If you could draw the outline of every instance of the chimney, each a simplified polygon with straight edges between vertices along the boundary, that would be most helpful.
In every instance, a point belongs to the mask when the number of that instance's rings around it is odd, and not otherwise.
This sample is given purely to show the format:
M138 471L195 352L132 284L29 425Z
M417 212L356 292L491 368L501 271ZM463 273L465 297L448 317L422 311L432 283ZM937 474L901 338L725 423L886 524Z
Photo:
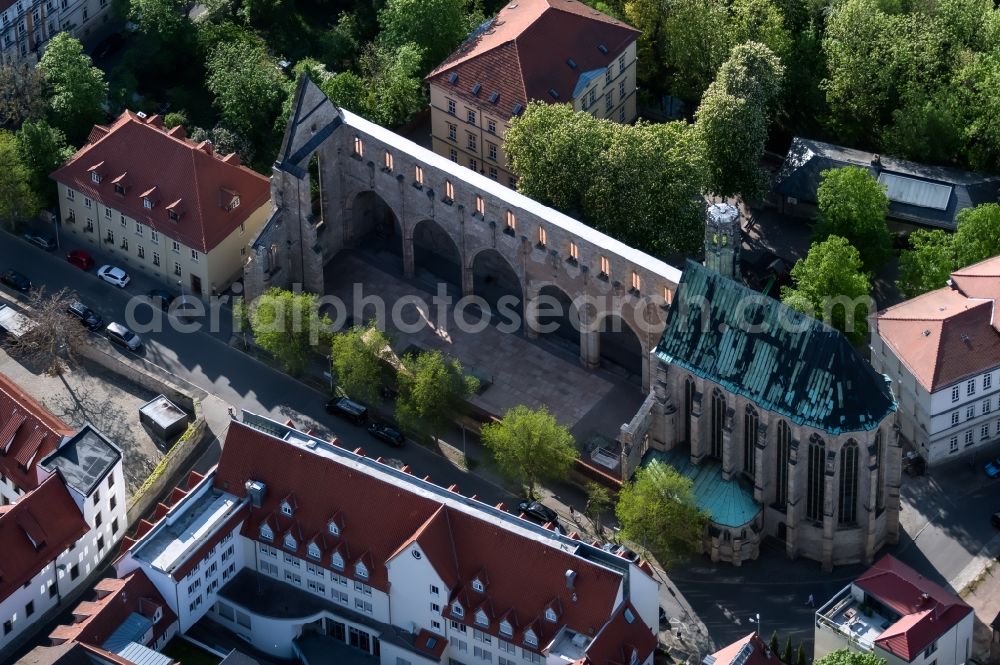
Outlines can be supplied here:
M245 487L247 492L250 497L252 505L257 508L261 507L264 496L266 492L266 485L260 481L252 480L247 480Z
M198 144L196 148L201 151L209 155L213 155L215 150L211 141L205 140Z
M166 132L170 135L170 136L184 140L187 136L185 128L181 125L177 125Z
M574 589L575 581L577 574L574 570L568 568L565 573L566 588L571 590Z

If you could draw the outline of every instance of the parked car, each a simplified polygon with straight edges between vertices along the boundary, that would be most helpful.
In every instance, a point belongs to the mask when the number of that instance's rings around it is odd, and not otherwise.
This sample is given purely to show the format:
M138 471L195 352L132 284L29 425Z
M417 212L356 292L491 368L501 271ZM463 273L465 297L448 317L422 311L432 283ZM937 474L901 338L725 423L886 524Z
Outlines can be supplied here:
M68 262L85 271L89 271L95 265L95 261L87 251L77 249L69 252L66 257Z
M333 398L326 403L326 412L343 417L357 424L361 424L367 421L368 417L368 410L364 405L346 398Z
M123 288L130 282L130 277L125 271L117 267L109 265L103 265L98 269L97 274L99 278L110 284Z
M46 234L30 231L23 234L24 239L33 244L47 251L52 251L56 249L57 245L54 238Z
M106 336L111 342L127 348L132 351L138 351L142 345L142 340L138 335L123 324L116 322L111 322L105 330Z
M1000 529L1000 512L996 512L991 517L991 522L994 527Z
M370 435L385 442L395 447L401 447L405 442L405 437L398 430L383 424L373 422L368 425L367 431Z
M72 316L80 320L82 324L92 331L97 330L103 323L102 319L98 314L81 302L77 301L70 304L67 308L67 312Z
M530 520L543 524L549 522L558 524L558 515L551 509L537 501L527 500L527 499L519 502L517 506L519 512L523 514Z
M29 279L24 275L14 270L11 269L4 272L0 277L0 282L14 289L22 292L26 292L30 290L32 285Z
M984 469L986 474L988 478L995 479L1000 477L1000 456L994 460L991 461L986 464Z
M148 292L147 297L149 298L152 305L159 306L164 311L168 311L172 302L174 301L175 296L169 292L163 289L153 289Z
M623 545L615 543L605 543L602 547L603 550L617 556L619 556L633 563L638 562L640 558L638 554Z

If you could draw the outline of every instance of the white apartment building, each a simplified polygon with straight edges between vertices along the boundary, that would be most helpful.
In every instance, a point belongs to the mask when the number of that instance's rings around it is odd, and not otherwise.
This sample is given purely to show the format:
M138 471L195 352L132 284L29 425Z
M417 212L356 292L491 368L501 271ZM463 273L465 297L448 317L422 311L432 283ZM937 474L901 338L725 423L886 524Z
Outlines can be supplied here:
M237 154L218 155L209 141L196 143L187 139L184 127L164 128L163 118L125 111L110 127L94 126L86 145L50 176L58 183L62 239L67 249L97 247L111 255L121 268L148 274L174 289L200 296L221 292L233 281L241 277L248 244L264 224L271 211L269 179L241 165Z
M818 609L816 613L813 658L819 659L833 651L844 649L871 653L886 660L888 665L962 665L969 659L971 652L974 615L973 609L956 596L921 576L912 569L887 554L853 582Z
M876 370L891 377L898 402L897 422L901 433L930 465L975 452L1000 438L1000 328L995 309L1000 293L1000 256L953 272L950 284L879 312L872 327L871 361Z
M265 418L245 413L242 421L232 421L218 466L205 477L196 474L129 539L116 567L119 577L141 569L177 615L181 632L206 619L215 631L221 626L274 657L330 662L341 649L364 652L385 665L444 663L518 665L567 662L651 664L658 622L658 585L645 562L634 563L516 517L499 506L492 507L394 467L304 433Z
M84 40L110 19L112 0L1 0L0 5L0 60L5 63L26 63L32 65L37 64L48 41L59 32L66 31L78 39Z

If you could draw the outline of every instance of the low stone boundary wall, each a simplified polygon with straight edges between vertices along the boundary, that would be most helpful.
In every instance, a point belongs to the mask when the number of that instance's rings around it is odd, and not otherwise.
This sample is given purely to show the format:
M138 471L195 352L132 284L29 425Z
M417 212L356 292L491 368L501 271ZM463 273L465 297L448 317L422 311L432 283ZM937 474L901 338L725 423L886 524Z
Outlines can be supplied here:
M182 386L177 379L164 370L141 358L126 357L117 353L109 353L95 344L84 344L78 351L79 355L99 365L152 392L165 395L172 402L197 418L197 403L207 395L205 391L190 384Z

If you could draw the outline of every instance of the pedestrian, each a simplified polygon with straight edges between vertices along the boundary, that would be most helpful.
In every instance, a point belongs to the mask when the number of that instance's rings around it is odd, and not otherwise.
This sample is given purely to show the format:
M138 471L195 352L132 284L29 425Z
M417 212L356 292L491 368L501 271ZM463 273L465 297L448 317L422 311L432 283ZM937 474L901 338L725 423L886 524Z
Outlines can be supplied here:
M571 517L575 522L576 516L576 514L575 509L571 504L569 507Z
M815 606L814 596L813 594L809 594L806 603L809 606L814 608Z

